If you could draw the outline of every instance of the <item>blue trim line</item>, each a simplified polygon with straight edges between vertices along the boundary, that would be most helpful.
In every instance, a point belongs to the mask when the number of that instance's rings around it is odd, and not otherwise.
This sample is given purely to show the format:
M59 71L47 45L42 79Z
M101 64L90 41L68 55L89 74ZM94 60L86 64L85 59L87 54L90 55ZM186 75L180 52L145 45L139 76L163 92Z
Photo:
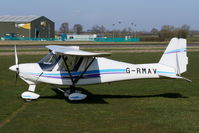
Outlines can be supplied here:
M168 74L177 74L174 72L169 72L161 71L157 71L157 73L161 73Z
M118 72L126 72L126 69L104 69L102 70L91 70L84 73L87 74L98 74L103 73ZM69 74L67 73L43 73L42 76L69 76ZM72 72L72 76L76 76L82 73L83 72ZM28 73L28 74L35 75L40 75L40 73L30 73L32 72Z
M186 48L180 48L182 49L177 49L166 52L165 53L165 54L172 53L181 52L185 52L186 50Z

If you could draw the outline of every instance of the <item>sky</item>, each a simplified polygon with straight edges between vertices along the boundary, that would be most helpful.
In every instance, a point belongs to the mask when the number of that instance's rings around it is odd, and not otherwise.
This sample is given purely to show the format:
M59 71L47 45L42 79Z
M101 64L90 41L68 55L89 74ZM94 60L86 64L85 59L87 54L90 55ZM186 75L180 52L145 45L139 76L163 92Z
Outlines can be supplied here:
M176 27L179 27L185 24L189 25L193 30L199 30L199 0L2 0L0 6L0 16L8 15L21 16L28 15L32 15L45 16L55 22L56 31L58 30L62 22L68 22L71 29L74 24L82 24L85 31L86 30L90 29L95 25L104 25L108 29L121 29L130 27L138 31L149 31L153 28L161 29L162 25L172 25Z

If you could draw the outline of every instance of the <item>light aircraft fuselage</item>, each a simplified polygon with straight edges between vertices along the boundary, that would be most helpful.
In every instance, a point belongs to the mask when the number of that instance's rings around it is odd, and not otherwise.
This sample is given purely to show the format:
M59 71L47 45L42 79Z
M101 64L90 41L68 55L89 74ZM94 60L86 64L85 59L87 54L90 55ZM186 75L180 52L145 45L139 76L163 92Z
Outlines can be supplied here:
M17 72L22 80L29 84L28 92L22 93L22 98L27 99L31 99L32 95L34 95L38 98L39 96L34 93L37 83L45 83L49 84L56 85L70 86L71 90L74 90L76 85L83 85L104 83L125 80L133 79L152 78L158 78L162 77L183 79L191 81L181 76L181 73L185 72L187 68L188 60L186 49L186 39L181 39L173 38L170 42L167 48L158 63L140 64L132 64L113 60L103 57L109 55L108 53L95 53L79 50L79 47L72 46L68 47L60 46L46 46L50 51L48 55L47 55L37 63L18 64L18 60L17 53L15 47L15 59L16 65L11 66L10 69ZM78 97L74 91L69 92L74 97Z

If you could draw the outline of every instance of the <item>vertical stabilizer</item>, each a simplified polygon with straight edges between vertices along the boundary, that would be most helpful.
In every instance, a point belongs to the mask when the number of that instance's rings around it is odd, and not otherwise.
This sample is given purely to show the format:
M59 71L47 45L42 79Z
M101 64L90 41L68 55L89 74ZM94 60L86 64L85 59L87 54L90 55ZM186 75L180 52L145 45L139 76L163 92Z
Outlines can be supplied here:
M175 70L178 75L179 73L179 75L187 70L188 59L187 54L187 44L186 39L184 39L172 38L169 44L161 58L159 62L160 64L165 65L171 67L173 67Z

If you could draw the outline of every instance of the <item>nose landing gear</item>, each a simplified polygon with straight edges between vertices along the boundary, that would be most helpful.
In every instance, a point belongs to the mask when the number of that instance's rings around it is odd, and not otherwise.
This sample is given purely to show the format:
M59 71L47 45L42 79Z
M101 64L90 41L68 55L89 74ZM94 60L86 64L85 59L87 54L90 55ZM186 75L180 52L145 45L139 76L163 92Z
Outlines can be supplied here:
M35 93L34 93L36 86L35 84L29 84L29 86L28 91L26 91L21 94L21 98L25 100L26 101L30 101L38 99L40 96L39 94Z

